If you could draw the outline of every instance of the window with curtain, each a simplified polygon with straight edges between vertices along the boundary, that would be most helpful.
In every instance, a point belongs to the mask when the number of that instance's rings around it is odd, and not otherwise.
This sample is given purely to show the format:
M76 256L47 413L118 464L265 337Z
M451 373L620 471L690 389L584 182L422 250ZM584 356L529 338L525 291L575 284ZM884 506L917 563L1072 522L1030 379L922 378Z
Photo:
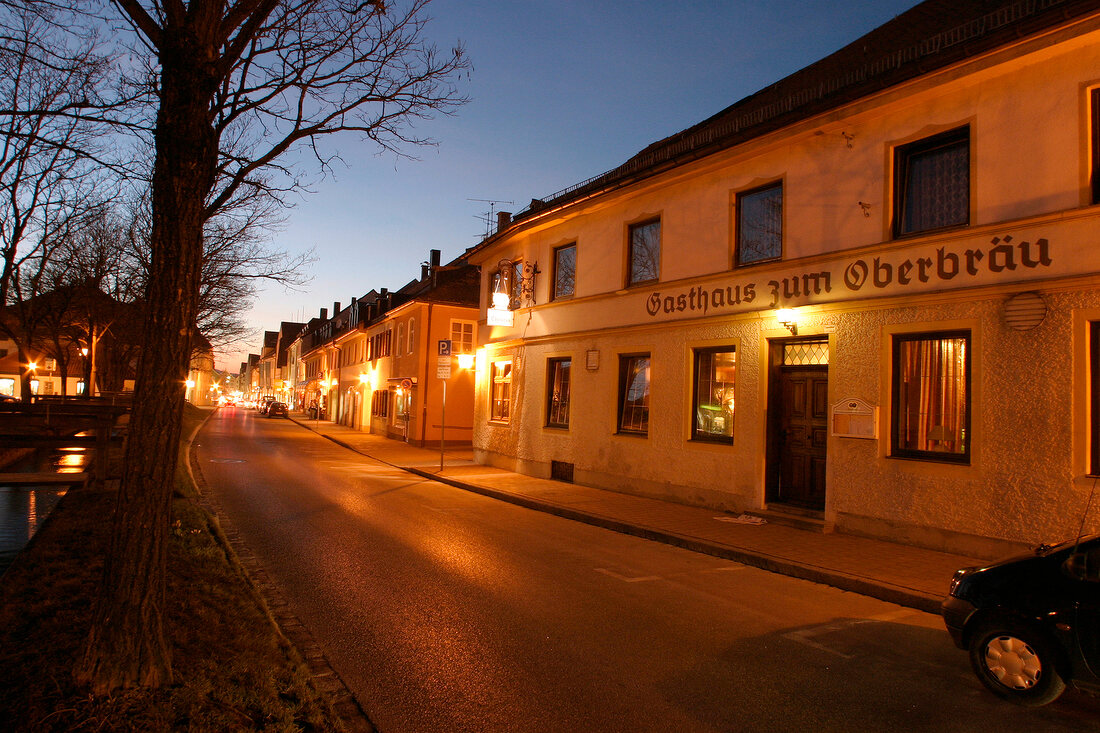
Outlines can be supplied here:
M970 333L966 331L940 333L895 335L893 347L893 402L892 455L898 457L968 463L970 454Z
M895 151L894 219L894 235L899 236L950 227L966 225L969 221L970 169L970 149L969 126L957 129L899 147Z
M694 350L693 413L692 439L732 444L733 434L736 373L736 353L732 345Z
M648 430L650 374L650 354L620 355L620 372L618 410L618 431L622 433L646 435Z
M570 382L571 364L571 357L549 359L548 363L547 386L547 426L567 428L569 424Z
M745 265L780 259L782 255L782 211L783 193L782 182L765 187L741 193L737 197L737 265Z
M628 234L628 285L634 285L657 281L659 276L660 254L660 219L629 226Z
M510 404L512 372L512 360L502 360L493 362L491 368L491 407L490 420L500 422L508 422L510 418Z

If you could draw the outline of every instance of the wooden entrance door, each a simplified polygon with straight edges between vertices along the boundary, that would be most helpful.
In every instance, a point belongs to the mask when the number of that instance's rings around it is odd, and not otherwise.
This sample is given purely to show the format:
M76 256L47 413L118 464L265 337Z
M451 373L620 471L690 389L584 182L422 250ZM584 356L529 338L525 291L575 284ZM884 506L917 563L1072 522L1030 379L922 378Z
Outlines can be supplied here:
M818 511L823 510L825 505L827 440L828 428L828 366L784 366L779 368L777 383L779 404L775 413L774 432L772 438L775 449L772 453L774 464L772 472L773 484L769 500Z

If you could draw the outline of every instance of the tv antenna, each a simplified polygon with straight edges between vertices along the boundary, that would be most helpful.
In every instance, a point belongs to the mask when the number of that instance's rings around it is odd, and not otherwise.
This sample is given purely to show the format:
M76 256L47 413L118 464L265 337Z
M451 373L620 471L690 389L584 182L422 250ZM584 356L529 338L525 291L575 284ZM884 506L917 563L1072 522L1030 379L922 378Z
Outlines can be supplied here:
M494 228L496 225L496 213L495 208L497 204L504 204L513 205L513 201L468 198L468 201L480 202L489 204L489 210L483 214L475 215L476 218L482 221L485 225L485 232L483 238L487 238L494 233Z

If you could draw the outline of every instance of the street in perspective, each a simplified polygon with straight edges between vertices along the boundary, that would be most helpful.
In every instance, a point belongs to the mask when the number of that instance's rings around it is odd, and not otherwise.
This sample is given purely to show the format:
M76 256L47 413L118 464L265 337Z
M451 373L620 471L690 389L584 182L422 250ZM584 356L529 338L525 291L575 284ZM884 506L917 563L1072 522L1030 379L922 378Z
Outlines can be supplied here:
M353 451L322 436L327 424L297 413L290 419L266 419L252 410L230 407L217 410L195 439L195 461L222 514L323 650L329 662L380 731L740 731L782 730L975 731L1002 727L1033 731L1082 731L1096 725L1097 702L1072 691L1051 706L1024 710L985 692L937 615L569 520L455 488ZM407 450L405 461L438 467L436 452Z

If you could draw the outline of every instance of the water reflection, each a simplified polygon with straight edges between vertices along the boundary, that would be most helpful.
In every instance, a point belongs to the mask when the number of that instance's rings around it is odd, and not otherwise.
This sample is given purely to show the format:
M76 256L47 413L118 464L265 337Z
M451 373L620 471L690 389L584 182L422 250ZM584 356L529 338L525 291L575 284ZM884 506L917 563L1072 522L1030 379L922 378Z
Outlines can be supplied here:
M69 489L66 485L0 485L0 573L7 569L16 556L37 531L41 524ZM52 472L63 473L77 473L87 469L89 453L84 447L69 447L56 450L39 451L12 465L2 468L0 472L17 473Z

